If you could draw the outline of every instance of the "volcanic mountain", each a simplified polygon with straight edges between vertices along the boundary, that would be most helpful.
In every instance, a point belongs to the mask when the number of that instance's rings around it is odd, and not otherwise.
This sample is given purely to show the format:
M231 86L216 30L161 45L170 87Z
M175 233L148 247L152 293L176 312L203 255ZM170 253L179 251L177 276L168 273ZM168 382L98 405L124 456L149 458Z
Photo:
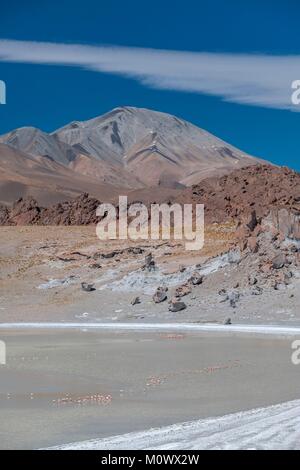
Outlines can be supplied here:
M75 121L49 134L35 128L27 127L17 129L0 137L0 201L8 203L19 197L33 193L38 200L41 196L45 205L49 193L50 202L66 199L85 191L100 199L112 197L121 190L127 194L134 190L135 195L152 193L154 187L171 191L195 184L208 177L224 175L236 169L258 163L260 160L250 156L203 130L183 120L165 113L130 107L115 108L114 110L102 116L82 122Z

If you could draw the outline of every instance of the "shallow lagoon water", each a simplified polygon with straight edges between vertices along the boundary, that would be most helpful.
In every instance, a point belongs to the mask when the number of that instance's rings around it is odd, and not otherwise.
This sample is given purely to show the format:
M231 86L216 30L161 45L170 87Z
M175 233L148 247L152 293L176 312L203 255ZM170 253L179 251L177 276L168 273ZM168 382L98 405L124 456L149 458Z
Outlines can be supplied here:
M28 449L52 446L65 443L109 436L213 416L279 403L299 398L300 368L291 363L291 338L245 336L238 334L187 332L112 331L46 330L0 330L0 338L7 343L7 365L0 367L0 411L1 415L0 448L23 448Z

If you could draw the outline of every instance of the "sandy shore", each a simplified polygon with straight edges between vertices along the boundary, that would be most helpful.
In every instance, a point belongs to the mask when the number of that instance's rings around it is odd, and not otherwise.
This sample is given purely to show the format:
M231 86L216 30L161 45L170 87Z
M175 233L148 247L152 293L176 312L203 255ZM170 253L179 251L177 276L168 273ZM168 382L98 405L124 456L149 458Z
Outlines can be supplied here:
M298 399L300 381L297 367L291 363L291 344L293 337L274 337L239 336L235 333L195 333L184 331L131 332L44 330L0 330L0 338L7 344L7 366L0 366L0 387L1 425L0 440L1 448L39 448L117 435L197 419L223 415Z

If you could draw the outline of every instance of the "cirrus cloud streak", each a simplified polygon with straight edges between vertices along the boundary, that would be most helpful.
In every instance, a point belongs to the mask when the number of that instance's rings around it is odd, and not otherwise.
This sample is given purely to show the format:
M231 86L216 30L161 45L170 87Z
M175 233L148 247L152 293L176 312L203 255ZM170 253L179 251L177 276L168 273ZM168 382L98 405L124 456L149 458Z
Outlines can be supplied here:
M0 61L7 62L68 66L84 68L95 72L116 74L136 80L148 87L160 89L204 94L216 96L226 101L242 104L281 109L300 110L290 102L292 93L291 86L293 81L300 78L300 56L281 56L254 54L240 54L176 51L114 46L102 46L10 40L0 39Z

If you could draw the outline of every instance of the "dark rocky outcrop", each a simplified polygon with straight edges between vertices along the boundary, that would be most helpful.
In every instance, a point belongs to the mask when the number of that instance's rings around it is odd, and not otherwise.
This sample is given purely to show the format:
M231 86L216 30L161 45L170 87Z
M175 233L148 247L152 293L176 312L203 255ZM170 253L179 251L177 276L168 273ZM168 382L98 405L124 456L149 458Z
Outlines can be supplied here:
M205 219L207 223L239 222L237 229L237 238L244 241L250 236L254 237L249 241L249 247L253 252L257 251L256 238L262 228L261 221L279 231L285 236L300 239L300 174L287 168L276 167L269 165L256 165L238 169L226 176L209 178L196 185L182 191L175 202L182 203L202 203L205 207ZM0 205L0 225L83 225L96 224L99 220L96 215L96 210L101 201L91 197L87 193L83 194L70 201L59 203L47 208L42 207L32 198L19 199L10 210Z
M96 209L100 203L97 199L89 197L88 193L84 193L71 201L56 204L48 208L40 207L36 200L30 197L20 199L15 203L11 209L0 206L0 225L64 225L68 226L73 225L86 225L95 224L100 220L96 215Z
M244 217L244 230L252 232L262 217L266 217L272 209L278 210L286 209L288 214L300 215L300 174L288 168L269 165L255 165L249 167L238 169L225 176L218 178L209 178L183 191L176 202L183 203L201 203L205 205L205 212L206 222L213 222L220 223L230 221L237 221ZM283 214L281 218L283 224ZM289 226L292 221L288 221Z

